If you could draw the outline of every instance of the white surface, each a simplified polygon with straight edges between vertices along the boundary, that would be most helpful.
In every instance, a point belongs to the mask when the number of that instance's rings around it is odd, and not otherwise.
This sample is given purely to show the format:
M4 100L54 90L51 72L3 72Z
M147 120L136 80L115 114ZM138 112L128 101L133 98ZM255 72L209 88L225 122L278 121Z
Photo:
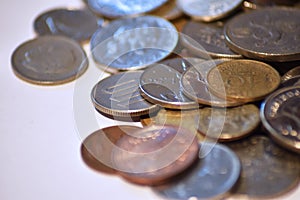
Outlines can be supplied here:
M81 159L80 153L81 135L87 135L98 128L112 125L118 123L89 113L94 119L89 120L85 114L80 115L81 110L76 104L74 110L73 98L74 94L81 95L81 90L94 84L93 80L88 81L87 85L81 88L78 83L85 80L90 76L96 77L102 75L99 69L91 64L87 73L77 81L59 86L48 87L29 84L17 78L11 70L10 58L13 51L20 44L35 37L33 29L33 20L39 14L48 9L67 6L74 7L79 7L84 4L79 0L2 0L0 10L1 43L0 52L0 89L1 93L0 110L0 200L18 200L22 199L29 200L41 199L46 200L61 200L70 199L74 200L91 199L158 199L148 187L140 187L126 182L117 177L97 173L86 166ZM74 121L74 116L83 122L97 121L98 125L77 127L79 121ZM286 199L300 199L300 187L297 191L285 196ZM89 96L82 98L82 108L90 108Z

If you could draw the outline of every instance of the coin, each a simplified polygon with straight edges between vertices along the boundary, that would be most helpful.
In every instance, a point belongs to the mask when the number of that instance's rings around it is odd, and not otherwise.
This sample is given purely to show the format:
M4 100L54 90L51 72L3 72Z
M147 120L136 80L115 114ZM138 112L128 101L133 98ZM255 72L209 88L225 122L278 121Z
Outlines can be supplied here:
M166 126L152 126L146 127L135 133L135 137L133 136L126 135L120 138L117 143L118 148L114 148L112 152L112 159L115 167L119 172L120 175L127 180L134 183L146 185L157 185L178 174L191 166L197 157L198 153L198 143L194 134L180 127L170 126L164 125Z
M181 80L183 91L185 95L201 104L213 106L218 107L227 107L236 106L244 104L243 102L234 100L225 100L221 98L217 97L209 91L206 78L208 72L218 64L219 64L226 61L226 60L217 59L219 60L213 60L197 63L193 63L193 67L188 69L187 71L183 73ZM223 85L220 89L224 88Z
M225 37L227 44L232 50L250 58L261 60L281 62L300 60L300 45L296 45L300 43L300 20L299 22L300 14L300 9L273 7L262 9L236 16L228 22L224 28L225 30Z
M155 15L164 18L168 20L174 20L178 18L183 15L182 11L178 8L176 4L176 0L168 0L166 3L149 13L151 15Z
M87 4L90 9L94 12L100 15L110 18L115 18L135 15L147 12L155 9L159 7L164 4L168 0L133 0L129 1L125 0L112 1L102 0L87 0Z
M233 60L222 63L211 69L207 75L207 80L210 91L219 96L223 98L229 99L233 99L238 100L244 102L250 102L260 100L262 99L273 91L279 86L280 82L280 76L278 72L273 68L269 65L262 62L252 60L248 60Z
M84 162L90 167L95 170L99 172L111 174L116 174L116 170L112 167L111 156L112 150L119 138L129 133L131 134L141 128L133 126L122 125L120 126L113 126L104 128L96 131L91 134L82 142L81 149L81 155Z
M199 144L200 150L199 155L200 159L190 168L177 178L173 180L167 184L154 188L154 191L161 196L168 199L223 199L220 197L225 197L230 189L232 188L237 181L239 177L241 168L239 160L237 156L227 147L223 145L216 143L210 143L204 142Z
M184 46L196 55L201 56L205 58L208 55L214 58L242 58L242 56L230 50L230 48L226 45L225 41L225 37L223 33L223 27L224 23L220 21L212 23L205 23L193 21L188 21L184 26L182 31L183 35L180 40Z
M75 41L66 37L60 36L53 36L49 35L47 36L42 36L28 41L22 44L15 49L12 55L11 60L12 67L15 75L21 79L34 84L43 85L56 85L72 81L84 73L88 66L88 62L84 51L80 45Z
M281 82L283 82L287 81L287 80L292 78L296 76L300 76L300 66L296 66L298 67L295 67L290 70L284 74L281 78Z
M97 17L93 15L90 11L86 10L80 10L58 9L54 9L56 10L51 10L43 13L38 16L34 21L34 31L40 35L49 35L49 34L66 36L78 41L81 42L88 40L97 29L98 27L98 22Z
M92 90L91 94L91 98L95 108L104 113L112 118L119 120L127 119L129 120L133 117L138 117L154 113L159 110L159 106L152 104L148 102L140 95L139 88L139 81L142 71L136 71L132 72L125 72L113 75L108 77L101 80L96 84Z
M238 182L232 191L232 197L237 197L233 199L247 198L248 199L268 199L278 197L283 194L286 193L298 185L300 178L300 161L299 156L283 149L279 147L268 138L264 136L255 135L240 141L234 142L228 144L231 149L237 154L241 162L242 168L241 174Z
M280 89L286 87L296 86L300 86L300 75L298 76L296 76L287 80L283 82L282 81L278 89Z
M295 152L300 153L300 114L300 108L299 104L300 100L300 86L292 86L294 87L289 87L278 90L270 95L262 104L261 109L260 115L264 126L268 131L271 137L279 144Z
M158 104L166 108L177 109L185 109L198 108L199 104L192 100L188 98L183 94L180 80L182 73L188 69L191 65L188 59L176 58L171 60L167 60L153 65L148 67L143 73L140 78L140 87L142 96L149 101L155 104ZM200 59L197 61L201 62L202 60Z
M178 0L177 3L178 7L182 9L184 13L190 16L195 20L198 20L208 22L214 21L223 18L227 16L237 9L239 8L243 1L241 0L225 0L221 1L215 0Z
M101 68L107 71L114 73L118 72L120 70L132 70L145 68L148 65L152 64L161 60L168 56L176 47L178 40L178 34L175 27L169 22L163 18L152 16L141 16L141 17L121 19L112 21L104 27L99 28L94 34L91 39L91 50L94 60L99 63Z
M225 142L230 141L237 140L248 135L254 131L260 123L260 119L259 110L255 105L252 104L242 105L242 106L224 109L222 108L210 108L210 107L199 109L198 131L202 134L210 138L216 139L221 142Z
M295 5L298 0L294 1L296 0L248 0L243 2L243 6L248 9L260 9L264 7L271 6L281 5L282 6L291 6Z

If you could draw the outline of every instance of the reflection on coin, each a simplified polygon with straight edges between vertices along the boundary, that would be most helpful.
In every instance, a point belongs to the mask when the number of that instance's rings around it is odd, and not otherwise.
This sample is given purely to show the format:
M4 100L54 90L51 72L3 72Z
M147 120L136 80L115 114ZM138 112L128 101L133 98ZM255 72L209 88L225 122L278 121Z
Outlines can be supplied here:
M18 77L30 83L42 85L54 85L69 82L75 79L85 72L88 66L88 62L84 51L79 44L75 41L66 37L60 36L42 36L24 43L17 47L13 53L11 60L13 71Z
M66 36L81 42L89 39L92 35L98 28L97 17L93 15L90 11L84 10L77 10L59 9L51 10L43 13L35 19L34 24L34 28L36 32L40 35L46 35L50 34Z
M176 2L176 0L168 0L167 2L153 11L148 14L153 15L159 16L168 20L173 20L179 18L183 14L181 10L177 7Z
M244 14L239 15L230 20L225 26L225 36L227 44L232 50L250 58L262 60L281 62L288 61L300 60L300 45L294 45L300 43L300 20L299 22L300 14L300 9L272 7L258 10Z
M103 0L87 0L87 4L92 11L100 15L102 15L109 18L115 18L129 16L135 15L147 12L155 9L159 7L164 4L168 0L130 0L132 1L124 0L113 1Z
M198 151L198 143L193 133L179 127L164 125L166 126L152 126L146 127L135 133L136 137L127 135L125 135L118 140L117 145L120 148L114 148L112 152L112 160L115 167L119 172L119 174L127 180L135 183L149 185L154 185L159 184L187 169L197 159Z
M248 9L260 9L264 7L271 6L281 5L282 6L292 6L296 4L298 0L247 0L243 2L243 6Z
M178 40L178 34L174 26L165 19L153 16L141 16L141 17L121 19L113 21L104 27L98 29L91 38L91 50L93 57L97 63L99 63L103 69L115 73L119 70L131 70L140 69L161 60L170 54L176 47Z
M220 199L225 196L228 191L232 188L238 179L240 174L240 168L241 168L239 160L235 154L231 150L225 146L220 144L208 143L201 143L199 157L201 158L190 169L186 171L180 176L176 179L173 179L170 183L154 188L155 192L164 197L170 199L191 199L189 200L198 199ZM211 150L204 158L202 154L206 154L207 150Z
M238 142L233 142L228 145L238 156L241 161L242 167L241 177L232 192L234 199L246 198L249 199L264 199L277 197L289 191L299 183L300 177L300 160L298 156L283 149L274 144L270 139L264 136L259 136L255 135Z
M141 92L144 98L153 103L158 104L162 106L167 108L178 109L186 109L197 108L200 106L196 102L186 97L183 93L180 79L183 72L187 70L191 65L189 62L189 59L176 58L171 60L167 60L160 63L154 64L146 69L141 76L140 81L140 86ZM200 62L204 60L201 59L196 59Z
M285 81L280 83L279 89L286 87L296 86L300 86L300 75L298 76L296 76Z
M81 146L81 155L84 161L88 166L97 171L110 174L115 174L116 170L112 168L111 155L113 147L120 138L124 135L129 133L131 134L136 131L140 129L139 127L129 126L121 125L123 126L114 126L101 129L94 132L86 138L83 142Z
M224 109L222 108L212 108L208 107L199 110L198 131L202 134L210 138L216 139L222 142L231 141L239 139L248 135L257 128L260 122L259 110L256 106L252 104L247 104L249 105L245 105L237 107ZM225 120L218 120L219 117L223 119L225 115ZM218 128L222 126L222 129Z
M242 56L231 51L227 46L225 42L225 37L223 33L223 22L207 23L197 22L193 21L189 21L184 25L182 33L185 34L181 39L182 44L192 52L196 55L203 56L205 57L207 54L214 58L242 58ZM184 37L186 35L189 37Z
M218 64L222 63L223 62L227 60L223 60L219 59L220 60L214 60L196 63L193 63L193 68L189 68L182 76L181 82L182 82L183 91L185 95L201 104L214 106L219 107L226 107L242 105L243 103L244 102L232 100L225 100L221 98L217 97L208 90L207 81L206 82L207 73Z
M280 77L278 72L273 68L269 65L262 62L251 60L231 60L220 64L210 70L207 76L207 80L209 87L210 91L219 96L223 98L233 99L245 102L257 101L262 99L278 87L280 83Z
M270 95L265 101L262 105L261 110L261 118L264 126L268 131L273 139L281 145L293 151L300 153L300 103L300 86L296 86L292 87L289 87L278 90Z
M184 13L192 17L193 19L202 21L209 22L223 18L227 16L237 9L238 8L239 8L243 1L241 0L221 0L223 1L215 0L178 0L177 2L178 6L182 9Z
M153 113L159 110L159 107L148 102L140 95L139 88L139 81L142 71L137 71L133 72L125 72L113 75L99 81L94 87L91 94L92 101L95 107L95 108L113 118L120 120L123 118L139 117L145 115Z
M287 81L287 80L292 78L296 76L300 76L300 66L296 66L298 67L293 68L284 74L281 78L281 82L283 82Z

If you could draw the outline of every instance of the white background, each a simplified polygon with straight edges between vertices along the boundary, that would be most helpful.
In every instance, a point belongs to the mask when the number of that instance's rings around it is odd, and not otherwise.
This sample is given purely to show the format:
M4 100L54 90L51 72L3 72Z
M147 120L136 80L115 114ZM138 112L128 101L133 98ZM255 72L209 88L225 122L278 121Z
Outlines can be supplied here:
M74 110L73 99L76 82L69 83L59 86L52 86L48 87L29 84L19 79L14 75L11 67L10 60L13 50L22 43L35 37L33 29L33 22L36 16L49 9L61 7L80 7L84 4L79 0L1 0L0 13L1 40L0 45L0 122L0 200L18 200L22 199L31 200L39 199L48 200L61 200L70 199L75 200L92 199L159 199L148 187L141 187L128 183L117 177L98 173L87 167L81 159L80 150L82 134L78 132L74 114L78 113ZM84 129L87 135L98 128L113 125L117 123L97 115L98 127L94 126ZM101 73L99 69L91 65L86 74L78 80L85 80L90 74ZM298 190L286 195L284 199L300 199L300 186ZM84 106L91 107L88 97Z

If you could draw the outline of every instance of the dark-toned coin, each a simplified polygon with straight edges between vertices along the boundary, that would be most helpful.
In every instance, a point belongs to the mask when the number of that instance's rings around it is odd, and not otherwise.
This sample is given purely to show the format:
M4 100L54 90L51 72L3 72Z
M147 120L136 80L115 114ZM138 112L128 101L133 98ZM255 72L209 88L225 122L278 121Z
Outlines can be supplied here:
M270 6L274 6L278 5L283 6L291 6L295 5L298 1L299 0L247 0L243 2L243 4L244 8L249 9L259 9Z
M159 61L168 56L176 47L178 40L178 34L175 27L169 22L163 18L152 16L140 16L140 17L121 19L113 21L103 27L98 29L91 38L91 51L94 59L99 65L103 69L110 72L115 73L121 70L132 70L144 68L149 65Z
M274 144L270 139L264 136L255 135L240 141L228 144L231 149L237 154L241 162L242 168L241 175L236 185L232 191L232 195L233 199L268 199L281 196L298 185L300 178L300 157L297 155L287 151Z
M262 105L261 110L261 118L264 126L268 131L273 139L281 145L295 152L300 153L300 105L300 86L289 87L280 89L273 93L266 99Z
M191 199L189 200L198 199L220 199L226 196L228 192L234 185L237 181L239 177L241 168L239 160L237 156L227 147L223 145L215 143L201 143L199 155L200 159L190 169L186 171L180 176L176 179L174 179L167 184L154 188L155 192L164 197L170 199Z
M296 76L300 76L300 66L296 66L298 67L295 67L291 69L287 72L281 77L281 81L282 83Z
M112 167L111 156L112 150L116 144L117 141L124 135L128 134L132 134L142 128L131 126L124 125L120 126L114 126L101 129L94 132L84 139L81 146L81 155L84 162L90 167L95 170L99 172L111 174L115 174L116 170Z
M114 148L112 152L112 160L115 168L119 171L118 173L127 180L138 184L149 185L156 185L161 183L180 173L189 167L197 159L198 151L198 143L194 134L187 130L179 127L164 125L166 126L152 126L146 127L137 132L132 136L126 135L120 138L117 143L118 148Z
M47 36L42 36L26 42L17 47L13 53L11 60L13 71L20 78L31 83L41 85L56 85L72 81L84 73L88 66L88 61L85 53L81 46L75 41L69 38L62 36L53 36L49 35Z
M286 7L273 7L257 10L244 14L238 15L229 21L224 28L225 30L225 36L227 44L232 50L250 58L262 60L279 62L300 60L300 37L299 38L300 32L300 10Z
M133 117L138 117L150 114L155 112L159 110L159 106L152 104L148 102L140 95L139 86L139 81L142 71L137 71L133 72L125 72L113 75L99 81L94 87L91 94L92 101L96 109L115 119L120 120L128 118L129 120Z
M281 82L281 85L280 83L279 89L286 87L299 86L300 86L300 75L298 76L296 76L285 81Z
M178 8L176 4L176 0L168 0L166 3L149 13L151 15L155 15L164 18L168 20L174 20L182 16L183 15L182 11Z

